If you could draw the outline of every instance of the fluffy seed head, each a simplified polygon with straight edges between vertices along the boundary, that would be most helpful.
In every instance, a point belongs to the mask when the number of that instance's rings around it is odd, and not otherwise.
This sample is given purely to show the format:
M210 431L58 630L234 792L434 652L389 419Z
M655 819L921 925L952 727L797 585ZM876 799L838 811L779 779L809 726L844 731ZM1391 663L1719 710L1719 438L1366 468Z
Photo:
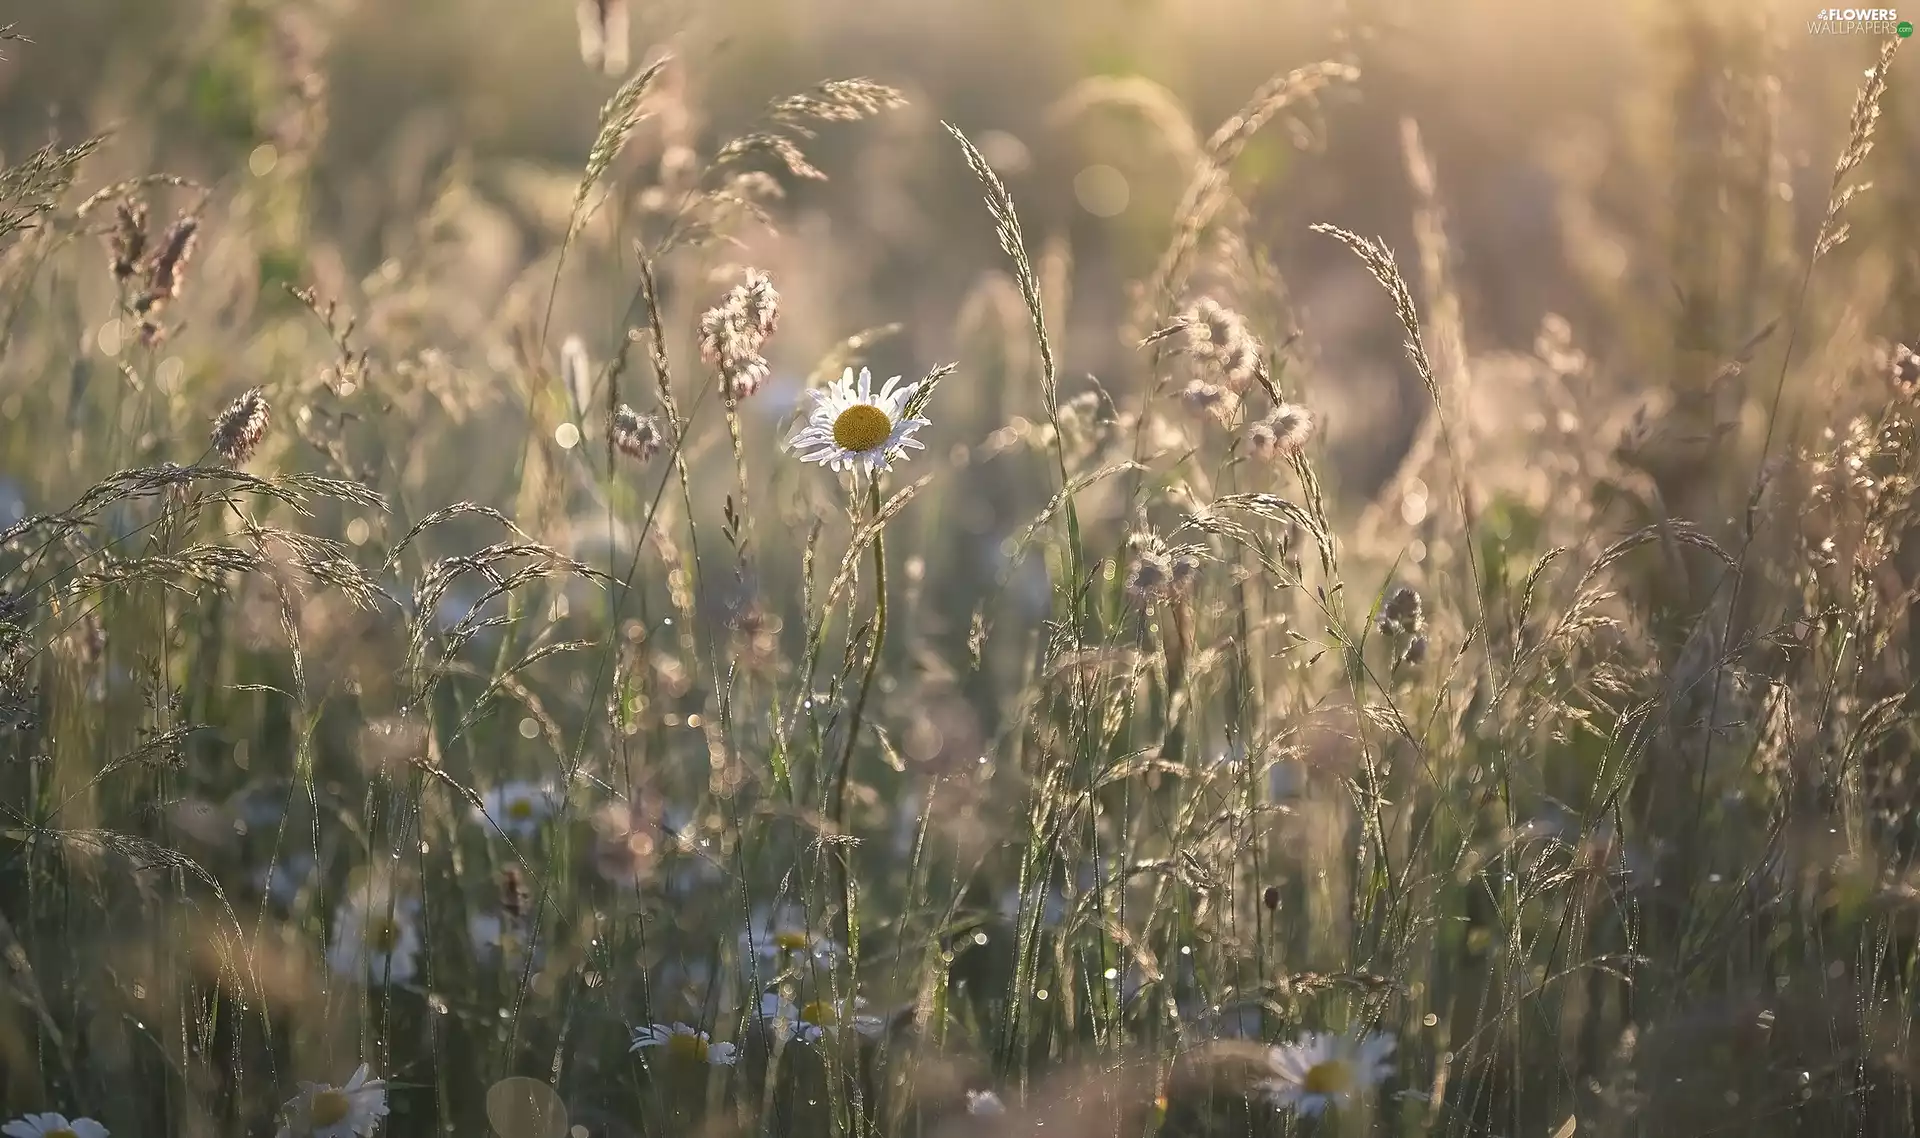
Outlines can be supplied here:
M760 353L778 324L780 296L766 273L757 269L747 269L744 282L730 289L719 305L704 312L699 323L699 344L703 360L718 371L729 400L737 402L749 397L763 387L771 369Z
M1241 315L1210 298L1202 297L1183 313L1179 319L1184 328L1183 348L1191 356L1218 369L1226 386L1236 391L1242 390L1259 376L1264 367L1262 346Z
M1315 418L1308 408L1294 404L1281 404L1268 416L1248 428L1247 441L1250 452L1262 461L1270 461L1290 456L1301 450L1312 437L1315 427Z
M255 387L247 391L227 407L215 420L211 434L212 447L228 462L234 465L243 464L251 457L270 426L271 410L262 388Z

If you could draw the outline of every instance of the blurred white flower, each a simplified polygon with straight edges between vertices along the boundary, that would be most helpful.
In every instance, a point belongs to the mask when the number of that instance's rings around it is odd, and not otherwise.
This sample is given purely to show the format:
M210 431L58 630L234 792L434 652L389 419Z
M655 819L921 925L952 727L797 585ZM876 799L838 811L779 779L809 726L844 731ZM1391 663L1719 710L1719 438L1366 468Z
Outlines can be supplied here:
M866 1001L859 999L837 1005L826 1001L816 1001L798 1006L775 991L761 996L760 1015L770 1024L777 1035L784 1035L806 1044L815 1044L823 1038L836 1038L841 1027L846 1025L865 1038L876 1039L885 1034L885 1021L878 1017L861 1013Z
M886 472L906 449L925 449L913 435L930 421L904 414L919 386L918 382L901 387L899 375L888 380L878 393L873 392L871 371L862 367L856 384L852 367L848 367L839 381L808 393L813 402L807 421L788 439L787 448L798 454L802 461L823 464L837 471L849 470L870 475Z
M327 963L338 974L355 978L368 977L376 985L408 983L416 975L421 941L418 925L418 902L410 898L395 900L377 890L373 896L362 894L342 905L335 916L333 940L327 951Z
M1259 1087L1282 1108L1290 1107L1302 1115L1316 1115L1330 1105L1343 1105L1359 1094L1377 1085L1393 1072L1391 1057L1397 1044L1393 1036L1371 1032L1356 1036L1327 1033L1306 1033L1295 1044L1272 1047L1267 1058L1271 1074Z
M975 1091L975 1090L966 1091L967 1107L969 1114L981 1116L995 1116L1004 1115L1006 1111L1004 1104L997 1094L990 1090Z
M317 878L317 866L311 854L298 853L266 866L256 872L253 879L255 886L277 906L283 909L291 909L299 895Z
M283 1122L277 1138L363 1138L374 1133L381 1119L389 1114L384 1080L369 1079L369 1068L363 1062L342 1087L302 1081L302 1092L283 1106Z
M707 1032L697 1030L682 1022L676 1022L671 1025L650 1025L632 1029L630 1052L638 1052L646 1048L665 1047L669 1055L690 1059L710 1065L732 1065L736 1059L736 1047L730 1043L712 1043Z
M530 940L523 920L508 917L500 912L482 912L471 915L468 923L469 935L475 950L476 958L490 963L497 962L514 971L520 971L526 963ZM534 964L538 965L545 953L536 949L534 953Z
M107 1138L109 1132L102 1124L90 1118L83 1117L69 1120L61 1114L48 1112L25 1115L0 1127L0 1133L12 1138Z
M1038 896L1038 889L1033 890L1032 904L1023 905L1020 891L1017 886L1006 890L1000 896L998 907L1002 919L1017 925L1023 916L1023 910L1030 910L1033 903L1040 906L1040 928L1049 929L1059 926L1069 913L1069 901L1058 888L1049 888L1043 900Z
M527 836L537 831L541 823L558 809L560 793L549 783L523 782L506 783L488 792L483 798L483 806L475 809L474 818L484 823L489 820L513 837Z
M740 944L743 957L753 955L767 963L775 963L806 955L821 962L833 960L840 947L829 938L811 931L805 910L796 905L783 904L776 906L760 906L754 910L748 929L741 934Z

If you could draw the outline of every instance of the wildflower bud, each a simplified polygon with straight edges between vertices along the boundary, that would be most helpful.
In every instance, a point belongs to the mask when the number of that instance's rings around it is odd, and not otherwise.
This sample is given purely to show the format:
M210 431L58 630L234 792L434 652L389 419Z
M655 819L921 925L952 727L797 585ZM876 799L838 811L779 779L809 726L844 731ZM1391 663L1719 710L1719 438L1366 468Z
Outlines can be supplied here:
M1182 553L1171 561L1170 580L1172 588L1176 591L1184 592L1191 588L1197 577L1201 564L1201 558L1195 553Z
M1392 637L1412 637L1423 631L1425 623L1421 598L1415 590L1408 586L1402 586L1391 595L1383 606L1378 617L1377 626L1382 634Z
M746 274L745 283L739 287L741 312L763 341L772 335L778 324L780 295L774 288L768 275L758 269L749 269Z
M147 264L147 278L142 292L133 305L135 313L141 317L140 333L142 342L151 346L165 336L158 319L163 310L180 295L187 267L197 240L199 221L190 215L181 215L167 231Z
M1277 911L1280 904L1281 894L1277 886L1269 885L1263 892L1262 900L1266 909L1270 911Z
M630 457L643 462L651 459L660 451L662 440L660 429L654 417L640 415L627 405L622 404L614 412L611 423L611 437L617 449Z
M1166 595L1173 578L1173 569L1168 556L1156 549L1147 548L1138 552L1129 568L1125 589L1129 596L1139 603L1149 603Z
M125 281L136 275L147 250L148 206L137 198L120 201L116 208L116 223L108 239L111 273L117 281Z
M1890 369L1890 377L1898 390L1909 397L1920 390L1920 353L1905 344L1897 344L1893 347Z
M211 435L212 446L228 463L237 466L245 463L252 455L268 430L271 418L271 411L262 388L256 387L247 391L226 408L215 420Z

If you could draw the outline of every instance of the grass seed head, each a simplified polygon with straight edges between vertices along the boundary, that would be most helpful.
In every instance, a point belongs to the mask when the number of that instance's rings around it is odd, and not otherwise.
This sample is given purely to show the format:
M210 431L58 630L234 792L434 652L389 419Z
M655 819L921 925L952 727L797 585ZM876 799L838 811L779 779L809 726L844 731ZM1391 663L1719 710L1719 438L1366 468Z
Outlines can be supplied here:
M658 422L653 416L639 414L627 404L621 404L613 414L611 425L612 438L617 449L630 457L643 462L652 459L661 449L662 437Z
M226 461L235 466L242 465L250 459L270 427L271 409L262 388L254 387L232 402L216 419L211 434L212 446Z

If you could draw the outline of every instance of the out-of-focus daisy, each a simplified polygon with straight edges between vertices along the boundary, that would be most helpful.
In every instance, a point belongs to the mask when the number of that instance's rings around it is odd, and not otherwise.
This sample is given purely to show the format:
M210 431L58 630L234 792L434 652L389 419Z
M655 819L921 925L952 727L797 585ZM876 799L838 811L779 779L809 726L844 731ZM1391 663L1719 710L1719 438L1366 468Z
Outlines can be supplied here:
M998 911L1003 919L1017 928L1023 922L1023 911L1036 904L1040 906L1040 929L1057 928L1070 912L1071 904L1065 895L1057 886L1049 888L1042 900L1037 886L1031 890L1030 903L1024 904L1020 889L1016 886L1003 891L998 902Z
M761 998L760 1013L778 1035L786 1035L802 1043L813 1044L824 1038L836 1038L841 1026L848 1026L864 1038L877 1039L886 1033L885 1020L859 1012L866 1002L859 999L837 1005L826 1001L816 1001L798 1006L777 992L767 992Z
M302 1091L283 1106L283 1122L277 1138L363 1138L374 1133L381 1119L389 1114L386 1085L383 1080L369 1078L369 1068L363 1062L343 1086L302 1081Z
M837 953L838 945L830 939L811 930L804 910L793 904L756 907L747 929L740 937L742 955L755 954L764 962L775 963L801 956L810 956L819 961L832 960Z
M1007 1113L1004 1104L997 1094L990 1090L967 1090L966 1095L968 1114L980 1116L998 1116Z
M682 1022L676 1022L671 1025L649 1025L632 1029L631 1053L650 1048L664 1047L669 1055L692 1060L710 1065L733 1065L736 1059L736 1047L730 1043L712 1043L707 1032L700 1031Z
M58 1113L27 1114L0 1127L0 1133L12 1138L107 1138L109 1131L100 1123L90 1118L83 1117L70 1120Z
M253 882L269 900L282 909L290 909L302 891L310 886L317 878L317 866L311 854L297 853L257 871Z
M928 419L906 416L907 407L918 390L919 383L899 387L901 376L890 378L877 394L873 390L870 370L862 367L856 384L852 368L847 368L840 380L822 389L807 392L813 402L806 421L790 438L786 446L804 461L823 464L837 471L849 470L872 475L890 470L893 461L908 449L924 449L914 434L929 423Z
M345 903L336 913L333 939L326 954L329 966L338 974L357 978L368 977L375 984L405 984L415 976L421 941L418 925L418 902L410 898L393 899L379 890L370 896L363 892Z
M559 793L549 783L513 782L494 788L483 797L483 808L475 808L475 818L485 823L488 819L515 838L535 833L542 822L554 813L559 804Z
M500 912L480 912L471 916L468 923L469 933L477 958L488 963L497 962L517 972L526 964L531 939L524 919L512 917ZM535 950L534 961L537 966L544 953Z
M1290 1107L1303 1115L1317 1115L1330 1105L1344 1105L1356 1095L1379 1084L1394 1071L1391 1060L1397 1041L1390 1035L1371 1032L1356 1036L1327 1033L1306 1033L1295 1044L1272 1047L1267 1058L1272 1077L1262 1081L1259 1087L1281 1107Z

